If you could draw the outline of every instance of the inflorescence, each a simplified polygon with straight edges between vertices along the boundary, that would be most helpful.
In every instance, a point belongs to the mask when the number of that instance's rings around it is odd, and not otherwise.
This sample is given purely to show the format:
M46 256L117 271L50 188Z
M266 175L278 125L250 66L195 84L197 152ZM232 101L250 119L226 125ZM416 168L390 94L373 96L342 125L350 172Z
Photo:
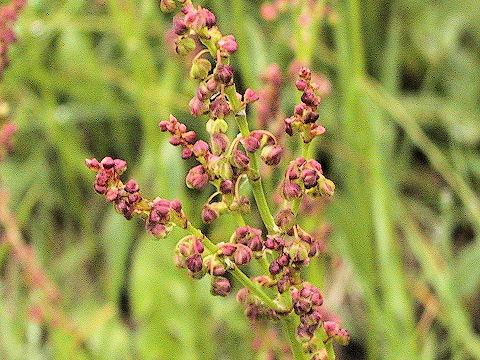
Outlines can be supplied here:
M137 215L144 219L147 230L157 238L165 238L176 225L191 233L179 241L175 249L175 262L178 267L186 269L189 275L197 279L209 274L211 278L211 291L213 295L227 296L233 288L227 275L228 271L245 286L237 292L237 300L245 305L245 314L252 319L279 319L296 314L299 322L296 331L296 338L311 359L321 359L326 347L333 339L346 344L349 338L348 332L340 327L338 323L324 318L322 309L323 299L318 288L302 279L301 270L309 264L311 258L323 253L324 239L314 237L298 225L296 218L300 201L305 197L331 197L336 186L323 175L322 166L316 160L298 157L287 163L281 160L285 152L277 136L267 130L249 130L245 115L247 105L258 100L260 95L248 88L242 95L236 92L234 69L230 64L230 57L237 51L238 45L233 35L223 35L216 25L216 18L213 13L186 0L177 15L173 19L173 29L176 35L176 51L182 55L194 53L189 76L200 81L196 93L189 103L191 116L207 118L206 129L209 135L208 142L201 139L173 116L159 123L160 130L170 134L169 143L180 148L182 159L195 158L198 164L191 168L186 176L186 183L189 188L200 190L210 185L216 189L202 207L201 216L204 223L211 223L224 214L234 214L239 221L239 226L231 236L215 244L189 222L178 200L169 201L164 199L147 200L140 192L137 182L132 179L124 184L120 178L127 165L123 160L106 157L100 163L97 159L86 160L86 165L97 173L94 185L95 191L114 204L115 209L129 219ZM296 84L297 89L302 92L301 103L295 107L293 116L285 120L285 133L291 136L298 135L303 146L307 146L314 138L323 134L326 130L317 123L321 96L317 93L318 85L312 81L312 73L307 67L301 67ZM281 168L286 163L285 175L279 185L284 199L283 205L274 216L270 215L263 191L258 163L260 159L266 166ZM243 215L251 211L250 200L238 190L244 181L249 181L266 231L243 223ZM265 273L249 278L239 269L256 258L263 267ZM227 130L233 118L241 132L233 139L227 136ZM175 0L161 0L162 11L173 11L176 7Z

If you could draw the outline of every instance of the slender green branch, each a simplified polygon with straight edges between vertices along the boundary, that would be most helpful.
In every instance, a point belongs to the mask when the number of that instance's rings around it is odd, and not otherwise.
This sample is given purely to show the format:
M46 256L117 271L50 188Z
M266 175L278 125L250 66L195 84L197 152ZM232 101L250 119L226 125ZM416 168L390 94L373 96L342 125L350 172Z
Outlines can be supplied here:
M251 169L255 176L253 179L249 178L252 189L260 215L269 233L276 233L278 230L271 213L265 196L261 179L259 172L258 157L257 153L252 154L248 153ZM250 133L247 120L245 113L241 109L241 105L236 95L236 90L235 85L225 87L225 92L232 106L237 124L243 137L248 137Z
M292 313L282 319L283 324L284 324L283 328L285 335L288 339L290 343L293 355L296 360L304 360L305 356L302 347L300 343L296 338L295 334L296 334L296 326L297 319L294 313Z

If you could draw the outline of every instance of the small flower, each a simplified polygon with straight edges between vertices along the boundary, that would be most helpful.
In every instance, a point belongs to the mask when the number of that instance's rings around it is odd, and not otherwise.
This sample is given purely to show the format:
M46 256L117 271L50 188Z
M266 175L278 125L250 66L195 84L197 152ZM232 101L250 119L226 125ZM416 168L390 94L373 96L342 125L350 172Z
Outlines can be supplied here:
M231 286L230 281L226 278L221 276L217 276L213 278L211 292L214 295L222 296L226 296L230 294L231 290Z
M266 164L270 166L277 166L280 162L284 152L284 150L281 146L275 145L266 145L262 150L261 157L262 159L265 163Z
M223 84L228 85L232 82L234 74L233 67L229 65L221 64L219 64L216 69L214 73L214 76L215 80Z
M244 98L244 102L247 104L257 101L260 98L258 94L253 90L249 88L245 91Z
M236 52L238 47L238 45L233 35L229 35L222 37L218 42L218 46L219 46L221 50L230 55Z

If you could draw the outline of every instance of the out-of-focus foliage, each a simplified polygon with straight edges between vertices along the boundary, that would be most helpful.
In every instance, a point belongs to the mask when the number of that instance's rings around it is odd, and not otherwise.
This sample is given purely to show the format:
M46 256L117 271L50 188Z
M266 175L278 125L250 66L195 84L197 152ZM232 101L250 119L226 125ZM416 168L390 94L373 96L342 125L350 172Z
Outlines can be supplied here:
M236 75L243 87L260 88L259 76L269 64L278 63L286 74L293 59L310 60L313 71L324 74L332 83L332 95L323 101L320 122L329 130L316 147L316 156L337 186L338 194L319 216L304 224L309 230L326 220L334 227L327 256L312 265L310 280L322 288L329 309L339 314L352 335L352 345L339 351L339 359L480 359L479 318L480 211L479 205L480 165L480 2L476 0L450 1L445 0L331 1L326 17L313 29L313 42L299 43L298 11L293 5L271 23L260 17L261 1L215 0L200 2L215 12L224 31L235 34L240 46L235 58ZM120 156L131 165L127 176L135 176L147 197L180 198L193 221L199 224L199 210L207 195L187 190L183 181L188 165L181 161L178 149L170 146L156 125L171 113L201 134L204 121L190 117L186 105L196 89L167 35L171 17L160 13L157 1L111 0L30 0L18 23L19 42L10 51L11 64L0 84L0 96L10 103L19 131L15 141L15 153L0 168L2 179L12 194L10 203L26 241L33 246L48 275L58 284L62 294L61 306L78 331L72 335L56 322L37 322L30 312L42 303L38 291L26 288L17 263L0 241L0 359L256 359L251 343L255 336L233 296L223 299L210 296L208 280L194 281L173 266L172 250L182 231L175 231L172 238L158 242L146 236L139 222L127 222L91 190L92 174L83 166L84 157ZM297 98L291 79L283 87L283 113L290 115ZM218 242L234 228L234 224L224 220L207 229ZM365 66L356 51L362 38L365 50ZM354 21L361 14L361 27Z

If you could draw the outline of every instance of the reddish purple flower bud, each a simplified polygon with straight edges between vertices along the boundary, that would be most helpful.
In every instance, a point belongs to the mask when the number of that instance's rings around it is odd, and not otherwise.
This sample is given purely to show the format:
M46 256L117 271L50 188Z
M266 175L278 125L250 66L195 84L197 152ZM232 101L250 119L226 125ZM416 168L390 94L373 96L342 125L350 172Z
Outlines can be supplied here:
M245 103L251 103L256 101L260 98L258 94L253 90L249 88L245 91L244 98Z
M197 134L193 131L187 131L189 132L185 132L182 134L182 138L189 144L194 144L197 138Z
M115 163L113 159L110 157L105 157L101 162L101 167L102 165L103 169L107 170L111 169L115 167Z
M319 114L315 112L308 112L305 117L304 121L306 124L313 123L317 121L319 117Z
M169 122L167 121L160 121L159 123L159 127L162 132L166 132L168 130L168 126Z
M208 154L209 150L209 146L208 145L205 141L201 140L198 140L193 146L193 152L196 157L204 157Z
M243 151L235 150L234 149L232 158L233 164L241 170L247 170L249 166L250 161L248 157Z
M278 251L279 250L284 246L285 242L286 241L282 238L279 238L271 235L267 235L267 239L265 242L265 247L269 249Z
M188 29L183 18L182 18L178 15L177 15L173 17L173 29L176 35L184 35L187 31Z
M312 126L310 130L310 133L312 137L319 136L325 133L326 131L326 129L324 127L317 124L312 124Z
M228 194L232 193L233 189L233 182L230 180L223 180L220 184L219 189L222 194Z
M236 246L234 244L228 243L222 243L224 244L220 244L219 247L221 251L222 254L228 257L232 255L235 251L236 250Z
M274 218L276 225L280 227L283 231L287 231L292 228L295 222L295 216L291 210L289 209L285 209L280 211L279 212Z
M207 81L206 86L209 92L215 93L216 92L218 88L218 84L215 80L214 78L211 78Z
M300 187L298 184L291 182L284 182L282 189L283 195L285 199L290 200L301 197L302 192Z
M245 149L246 150L249 152L253 153L257 151L260 147L260 142L257 137L251 135L245 138L244 138L242 142Z
M234 260L237 265L242 265L246 264L251 261L252 256L252 252L251 249L246 246L239 244L241 245L238 245L237 249L234 254Z
M237 241L245 238L249 235L250 231L250 227L248 226L240 226L242 227L238 227L235 232L235 237Z
M206 9L202 9L204 16L205 16L206 26L209 28L215 25L216 23L216 17L210 10Z
M100 168L100 164L96 158L91 158L93 159L85 159L85 165L92 170L98 171Z
M294 109L295 114L300 115L298 116L303 116L304 112L307 108L305 104L303 103L302 103L295 106L295 111Z
M312 90L308 89L302 94L301 99L301 101L307 105L313 107L319 106L318 105L319 101L319 98Z
M203 102L204 101L208 100L209 98L210 93L206 85L201 83L197 89L196 95L199 100Z
M206 105L195 96L189 103L189 107L190 111L193 116L198 116L202 114L203 112L207 110Z
M273 261L270 265L269 267L269 271L272 275L276 275L280 273L281 272L283 267L281 266L280 265L277 261Z
M241 303L245 303L248 299L250 294L249 289L244 287L244 288L239 289L236 296L236 300Z
M227 278L219 276L218 276L213 279L212 284L211 292L213 295L226 296L230 294L231 290L231 286L230 282Z
M216 69L214 73L214 78L221 83L228 85L232 82L234 74L233 67L229 65L222 64L218 64Z
M186 178L186 183L189 188L193 188L199 190L206 186L209 180L209 176L206 172L204 167L202 165L198 165L190 170L187 175Z
M233 35L229 35L222 37L218 42L218 47L219 45L220 49L231 55L232 54L236 52L238 48L238 45Z
M216 210L215 208L208 204L205 204L202 209L201 216L203 222L208 224L214 221L218 218L219 214Z
M263 250L263 242L260 236L253 236L250 240L248 245L252 251L258 252Z
M177 135L172 136L169 140L169 143L174 146L178 146L181 145L182 141L181 142L181 137Z
M174 210L175 212L180 213L181 213L182 209L182 205L180 201L175 199L176 200L171 201L170 204L170 208Z
M301 174L301 178L303 183L304 183L305 188L309 189L314 187L317 185L319 177L318 172L312 169L304 169Z
M146 224L147 231L148 231L154 236L158 238L164 238L167 234L167 230L165 226L165 225L159 223L151 222L147 221Z
M199 254L203 253L204 249L204 246L201 240L197 238L194 238L192 241L192 246L194 253Z
M266 145L262 150L261 157L262 159L265 163L266 164L270 166L277 166L280 162L284 152L284 150L281 146L275 145Z
M276 260L279 264L280 266L284 267L288 265L290 260L288 255L287 254L283 254Z
M112 202L112 201L116 200L116 199L118 195L118 189L114 188L111 188L106 192L105 197L108 202Z
M183 148L181 157L183 158L181 159L187 159L193 156L193 151L191 149L187 148Z
M228 138L225 134L219 133L215 133L211 135L212 147L212 152L216 155L220 155L224 153L227 149L230 143Z
M277 284L277 288L280 293L285 293L283 292L287 291L290 286L290 281L289 276L285 275L278 280Z
M227 101L224 96L217 96L210 104L210 110L213 116L217 118L223 118L231 113L231 109L230 105Z
M129 192L130 193L134 193L139 191L139 187L137 182L133 179L130 179L125 185L125 191Z
M296 82L296 86L299 91L304 91L307 87L308 86L307 82L303 79L298 79Z
M186 258L186 267L193 273L197 273L201 271L203 267L203 259L201 255L199 254L194 254Z
M311 70L304 66L303 65L300 69L299 73L299 77L307 81L310 81L312 76L312 74Z

